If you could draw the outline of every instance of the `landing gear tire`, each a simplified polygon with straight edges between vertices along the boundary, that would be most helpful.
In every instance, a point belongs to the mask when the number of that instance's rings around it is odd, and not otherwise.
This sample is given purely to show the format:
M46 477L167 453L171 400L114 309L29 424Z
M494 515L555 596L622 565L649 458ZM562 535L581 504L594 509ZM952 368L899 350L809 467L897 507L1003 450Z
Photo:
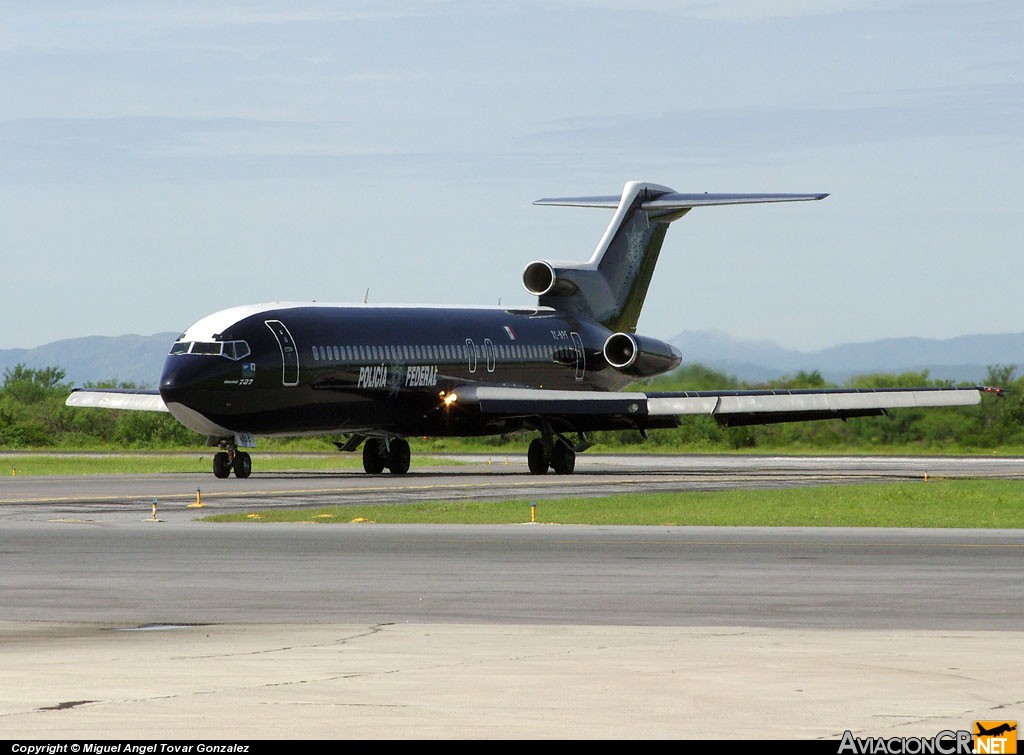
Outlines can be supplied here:
M380 474L383 470L385 466L385 462L381 447L380 441L375 438L370 438L365 441L363 449L363 467L365 472L369 474Z
M405 439L399 438L395 438L390 441L389 446L387 465L391 473L399 475L407 473L409 469L411 461L411 453L409 445Z
M565 443L560 441L554 443L552 450L551 466L557 474L571 474L574 472L576 455L574 450Z
M242 479L247 478L251 475L252 464L250 455L246 452L237 452L232 466L236 477Z
M213 458L213 472L215 477L223 479L229 476L231 469L231 463L227 452L221 451L216 453Z
M546 474L549 467L549 463L545 457L543 443L540 439L534 439L530 444L528 448L528 466L531 473L537 475Z

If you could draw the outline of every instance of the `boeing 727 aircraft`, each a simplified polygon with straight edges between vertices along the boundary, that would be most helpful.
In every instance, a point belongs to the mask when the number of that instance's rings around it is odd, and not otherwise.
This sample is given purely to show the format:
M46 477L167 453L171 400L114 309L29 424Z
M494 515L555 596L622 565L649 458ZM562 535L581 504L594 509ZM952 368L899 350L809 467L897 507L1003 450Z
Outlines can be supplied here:
M213 458L215 476L249 477L254 435L337 435L339 450L354 451L361 447L365 472L404 474L410 467L410 436L477 436L536 431L527 451L531 473L573 473L577 453L589 447L587 432L631 428L641 432L678 426L681 414L708 414L725 426L878 415L894 408L977 404L985 387L858 390L766 390L651 393L623 391L631 381L670 372L682 362L679 351L667 343L635 333L639 317L668 226L698 206L822 200L827 194L682 194L654 183L628 182L621 195L537 200L534 204L605 208L615 212L591 259L584 263L529 262L521 275L527 291L538 298L533 306L477 308L306 303L275 303L236 307L216 312L194 323L171 345L157 392L76 390L66 399L69 406L165 411L221 449Z

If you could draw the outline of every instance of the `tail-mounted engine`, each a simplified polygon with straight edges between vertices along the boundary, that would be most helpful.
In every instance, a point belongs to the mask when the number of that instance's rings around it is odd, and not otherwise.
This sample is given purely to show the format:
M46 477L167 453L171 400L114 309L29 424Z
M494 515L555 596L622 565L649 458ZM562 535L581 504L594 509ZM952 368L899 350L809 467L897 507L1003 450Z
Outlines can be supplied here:
M547 261L540 260L529 263L524 269L522 278L524 286L529 293L538 296L552 295L557 296L569 296L576 293L579 289L576 283L568 278L559 275L560 271L555 268Z
M609 336L603 347L604 358L611 366L625 374L638 377L652 377L675 369L681 362L681 353L672 345L652 338L619 332Z

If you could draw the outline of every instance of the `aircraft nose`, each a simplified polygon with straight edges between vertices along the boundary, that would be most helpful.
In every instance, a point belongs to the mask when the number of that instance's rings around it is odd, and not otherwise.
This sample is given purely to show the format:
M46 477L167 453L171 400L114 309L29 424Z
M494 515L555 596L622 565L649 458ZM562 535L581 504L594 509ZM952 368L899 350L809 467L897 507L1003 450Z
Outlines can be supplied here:
M162 373L159 388L161 395L165 402L171 402L186 403L185 399L191 392L209 382L212 373L216 371L207 357L196 357L188 355L174 355L166 359Z

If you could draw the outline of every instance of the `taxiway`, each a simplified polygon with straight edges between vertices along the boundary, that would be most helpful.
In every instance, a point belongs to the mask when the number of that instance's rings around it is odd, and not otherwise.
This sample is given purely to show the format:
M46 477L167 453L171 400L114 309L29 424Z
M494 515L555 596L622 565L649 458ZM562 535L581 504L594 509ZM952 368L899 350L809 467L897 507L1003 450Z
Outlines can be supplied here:
M492 527L218 524L199 521L206 513L270 506L321 505L372 496L381 503L447 497L537 496L729 486L784 486L943 476L1023 478L1021 459L958 458L589 457L576 476L533 478L520 460L474 459L453 468L423 468L402 477L315 473L262 474L241 481L191 475L6 480L0 487L0 657L6 682L0 689L0 738L19 739L574 739L722 738L838 739L847 728L859 736L929 736L978 721L1023 717L1024 681L1012 671L1024 662L1024 533L1014 530L778 529L516 525ZM190 509L198 485L209 505ZM161 500L158 522L149 517L152 497Z

